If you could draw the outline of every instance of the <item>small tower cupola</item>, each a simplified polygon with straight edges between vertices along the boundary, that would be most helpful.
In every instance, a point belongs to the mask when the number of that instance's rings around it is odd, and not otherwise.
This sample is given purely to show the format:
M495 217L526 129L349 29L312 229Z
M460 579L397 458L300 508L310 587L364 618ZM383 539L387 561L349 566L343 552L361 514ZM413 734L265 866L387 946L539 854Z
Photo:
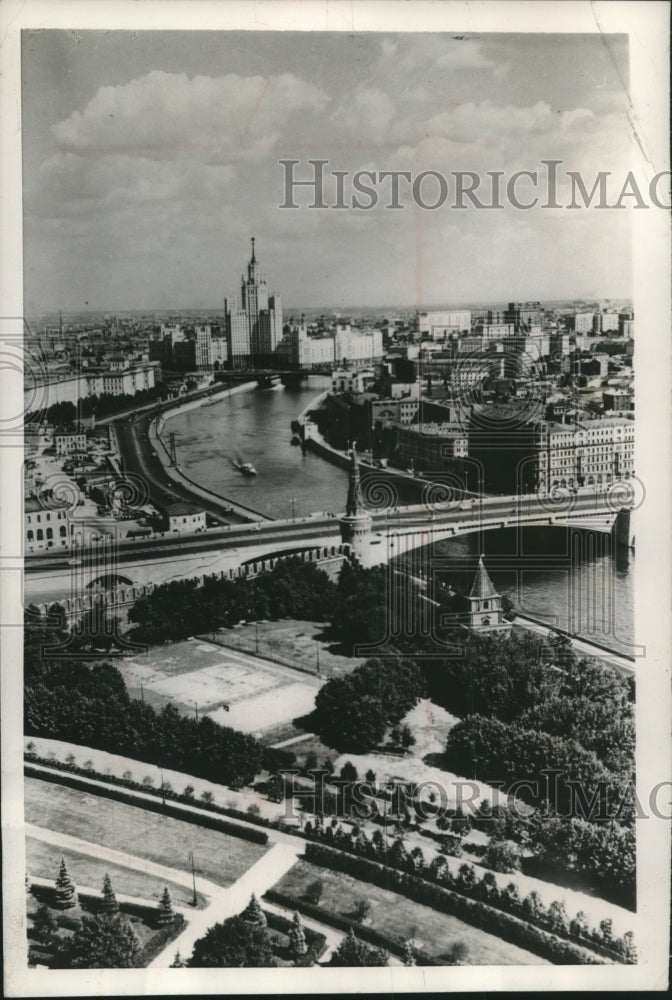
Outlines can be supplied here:
M483 556L480 555L477 571L468 598L468 627L477 630L501 629L509 626L503 621L502 602L501 595L497 592L489 576L484 564Z

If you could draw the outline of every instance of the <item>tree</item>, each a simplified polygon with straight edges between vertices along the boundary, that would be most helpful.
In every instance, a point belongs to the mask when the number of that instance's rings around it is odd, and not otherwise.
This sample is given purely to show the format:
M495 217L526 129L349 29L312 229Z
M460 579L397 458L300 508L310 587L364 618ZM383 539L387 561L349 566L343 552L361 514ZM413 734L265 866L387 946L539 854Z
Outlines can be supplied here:
M278 773L270 777L267 784L267 794L269 801L276 803L280 803L283 799L285 795L285 786L283 778Z
M461 838L454 834L450 833L443 835L440 839L440 845L439 850L444 854L451 856L458 857L462 856L462 847Z
M406 941L404 944L402 959L403 965L409 967L416 965L416 961L415 954L410 941Z
M407 723L403 724L400 731L400 739L399 741L401 745L406 751L416 744L416 739Z
M330 965L341 967L388 966L388 956L385 951L369 947L356 937L351 927L349 931L333 954Z
M47 944L51 941L53 935L56 931L58 926L51 912L47 906L42 903L37 910L33 918L33 933L35 937L40 943Z
M354 782L358 780L358 773L356 768L351 761L346 761L340 771L340 777L344 780Z
M180 954L179 949L175 955L174 959L170 967L173 968L182 968L186 967L186 963L182 958Z
M85 915L72 937L69 941L64 941L58 950L56 961L59 967L70 968L132 968L136 966L140 950L138 939L128 921L120 914L109 916L101 914L93 916Z
M106 873L104 877L101 903L100 908L101 912L107 915L112 915L119 912L119 905L114 892L109 875Z
M570 921L570 931L574 936L583 937L588 937L590 925L586 913L582 910L577 912L576 916Z
M187 964L191 968L206 967L228 967L233 968L254 967L273 967L275 963L272 953L270 939L267 928L261 925L247 922L240 914L214 925L195 943L192 955Z
M462 891L469 893L475 889L477 882L477 877L473 865L465 863L461 865L458 874L458 883Z
M547 913L551 928L556 933L567 933L569 923L568 916L564 901L552 901L549 905Z
M323 880L318 878L311 882L306 888L304 895L308 901L315 905L319 904L324 888Z
M362 898L357 901L354 912L355 919L359 922L361 922L366 919L371 910L371 905L368 899Z
M159 905L159 911L158 922L160 926L164 926L173 922L175 918L175 914L172 903L171 897L167 885L163 891Z
M613 922L610 918L606 918L600 921L600 933L603 943L608 946L613 942Z
M515 914L520 910L521 902L518 886L511 881L500 893L500 901L504 909Z
M485 852L483 858L483 864L495 871L506 873L514 872L520 868L520 856L517 848L506 841L491 839Z
M55 906L60 909L66 909L74 907L77 902L75 886L71 880L64 859L61 859L58 875L55 882Z
M255 894L253 893L248 904L242 912L240 916L245 922L254 926L263 927L267 927L267 919Z
M289 951L292 958L299 958L306 953L307 948L303 926L298 911L295 911L293 916L292 925L288 933L289 941Z
M545 907L538 892L534 890L523 899L522 908L524 914L532 923L539 923L545 915Z

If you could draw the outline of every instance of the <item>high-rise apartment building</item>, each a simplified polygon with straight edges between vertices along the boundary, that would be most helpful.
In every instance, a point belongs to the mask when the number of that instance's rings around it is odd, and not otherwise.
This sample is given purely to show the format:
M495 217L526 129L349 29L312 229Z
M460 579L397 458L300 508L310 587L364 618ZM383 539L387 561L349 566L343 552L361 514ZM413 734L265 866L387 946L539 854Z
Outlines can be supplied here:
M244 367L250 364L265 364L275 355L282 336L283 321L281 299L279 295L269 295L266 278L259 273L254 236L251 240L251 255L247 268L247 275L242 275L241 288L241 308L237 307L233 299L228 297L224 301L225 325L229 359L233 367Z

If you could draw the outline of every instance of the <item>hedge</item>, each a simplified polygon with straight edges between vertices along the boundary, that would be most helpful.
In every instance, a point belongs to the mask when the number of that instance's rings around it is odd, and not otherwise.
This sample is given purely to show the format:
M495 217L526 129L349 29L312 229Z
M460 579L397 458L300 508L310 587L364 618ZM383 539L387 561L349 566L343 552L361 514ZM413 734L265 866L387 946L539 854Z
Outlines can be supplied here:
M353 928L357 937L366 942L402 957L404 953L403 943L376 930L357 923L340 915L304 900L296 898L279 890L269 889L264 895L264 899L292 909L298 910L306 916L346 932ZM425 955L417 954L417 965L437 965L441 964Z
M141 949L136 961L136 967L145 967L173 940L178 937L185 925L185 920L183 915L179 913L175 915L172 923L161 927L146 942Z
M505 940L535 953L557 964L606 964L596 956L589 955L587 951L546 931L482 902L403 873L391 867L357 856L348 854L310 841L306 847L305 857L311 862L336 871L348 873L359 879L399 893L411 899L457 917Z

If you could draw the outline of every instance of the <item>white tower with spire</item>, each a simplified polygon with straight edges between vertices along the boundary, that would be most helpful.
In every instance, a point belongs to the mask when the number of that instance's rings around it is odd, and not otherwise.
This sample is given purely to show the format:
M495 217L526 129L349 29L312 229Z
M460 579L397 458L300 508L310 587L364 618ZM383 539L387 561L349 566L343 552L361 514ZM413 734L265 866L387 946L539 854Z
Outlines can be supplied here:
M383 561L381 553L376 550L382 547L373 545L372 532L372 519L365 507L361 490L359 468L354 444L351 450L350 474L346 508L346 514L340 519L341 535L344 544L349 544L352 557L364 568L369 568Z

